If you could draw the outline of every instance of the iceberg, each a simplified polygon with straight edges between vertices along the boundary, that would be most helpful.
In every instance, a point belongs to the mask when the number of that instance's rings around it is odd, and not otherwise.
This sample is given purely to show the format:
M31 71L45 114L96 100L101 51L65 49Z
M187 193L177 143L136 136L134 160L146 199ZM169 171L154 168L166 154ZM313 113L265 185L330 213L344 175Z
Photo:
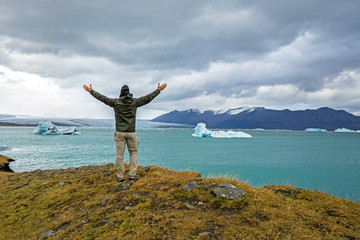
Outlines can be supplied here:
M251 135L240 131L236 131L236 132L231 130L227 131L212 131L207 129L205 123L198 123L196 127L195 128L195 132L191 135L194 137L203 137L222 138L249 138L252 136Z
M81 134L77 131L76 127L72 127L60 130L50 121L46 121L48 122L39 122L37 126L33 131L34 134L49 135L78 135Z
M210 132L207 128L206 130L206 124L202 123L198 123L196 127L195 128L195 133L192 134L193 137L206 137L211 135L211 130Z
M304 130L307 132L327 132L327 130L326 129L314 128L308 128Z
M52 122L48 121L46 122L39 122L36 128L34 129L33 133L36 134L46 134L44 135L56 134L58 133L58 129L57 128Z
M334 132L349 133L353 133L356 131L344 128L339 128L334 131Z
M66 129L60 130L60 133L63 135L77 135L81 134L77 131L76 127L71 127Z

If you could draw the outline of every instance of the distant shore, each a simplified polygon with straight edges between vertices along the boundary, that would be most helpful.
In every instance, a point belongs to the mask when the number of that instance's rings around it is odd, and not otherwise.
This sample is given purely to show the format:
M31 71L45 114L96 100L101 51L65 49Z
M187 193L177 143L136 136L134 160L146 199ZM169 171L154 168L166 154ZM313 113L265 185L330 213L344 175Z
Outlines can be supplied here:
M27 125L29 124L17 124L4 122L0 122L0 126L6 126L21 127L35 127L36 125L31 124Z

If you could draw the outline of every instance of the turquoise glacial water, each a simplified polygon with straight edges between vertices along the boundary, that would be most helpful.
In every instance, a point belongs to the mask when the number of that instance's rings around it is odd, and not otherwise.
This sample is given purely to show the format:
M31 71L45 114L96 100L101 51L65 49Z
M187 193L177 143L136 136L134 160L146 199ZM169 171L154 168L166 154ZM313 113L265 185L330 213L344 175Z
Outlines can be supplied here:
M320 190L336 196L353 200L360 202L360 133L314 133L298 131L271 131L243 130L253 138L220 139L191 137L194 129L146 128L136 130L140 141L138 164L142 166L155 165L175 170L188 170L201 172L203 177L209 176L213 177L226 175L234 177L241 181L247 181L249 185L260 187L271 184L284 184L312 190ZM74 136L59 135L53 136L44 136L32 134L33 127L0 127L0 154L17 159L9 165L15 172L29 171L40 169L49 169L75 167L87 165L96 165L115 162L115 147L113 137L115 131L111 128L78 128L82 135ZM124 158L128 161L129 157L127 153Z

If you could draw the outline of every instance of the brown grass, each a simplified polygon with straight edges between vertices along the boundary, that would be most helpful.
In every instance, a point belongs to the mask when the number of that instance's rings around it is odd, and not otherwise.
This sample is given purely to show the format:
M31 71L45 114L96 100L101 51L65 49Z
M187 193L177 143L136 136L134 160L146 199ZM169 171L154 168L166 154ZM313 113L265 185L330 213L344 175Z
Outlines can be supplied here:
M264 188L256 188L232 179L212 178L201 178L199 173L186 171L178 172L154 166L150 166L148 171L141 174L141 178L133 183L130 189L114 193L108 193L109 189L119 184L116 180L116 169L114 165L80 167L74 170L50 170L11 174L0 174L0 239L39 239L42 234L50 230L57 234L48 239L283 239L360 239L360 203L338 198L321 192L305 190L290 186L268 186ZM205 191L204 187L211 183L221 184L225 180L246 191L246 197L238 201L229 201L218 199L210 193L211 189ZM198 180L198 187L190 193L183 192L181 187L193 180ZM191 204L194 208L188 208L185 204ZM139 173L144 169L139 167Z

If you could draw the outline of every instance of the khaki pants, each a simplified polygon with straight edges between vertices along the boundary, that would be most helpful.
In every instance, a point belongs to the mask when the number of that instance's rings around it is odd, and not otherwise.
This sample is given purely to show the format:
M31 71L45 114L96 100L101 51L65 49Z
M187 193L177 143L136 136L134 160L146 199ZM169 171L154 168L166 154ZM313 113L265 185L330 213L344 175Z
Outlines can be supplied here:
M133 177L136 173L137 168L138 148L139 142L135 132L115 132L114 137L115 142L116 146L116 155L117 177L120 178L124 178L124 174L125 170L124 165L124 156L125 146L127 145L128 150L130 155L130 168L129 175Z

